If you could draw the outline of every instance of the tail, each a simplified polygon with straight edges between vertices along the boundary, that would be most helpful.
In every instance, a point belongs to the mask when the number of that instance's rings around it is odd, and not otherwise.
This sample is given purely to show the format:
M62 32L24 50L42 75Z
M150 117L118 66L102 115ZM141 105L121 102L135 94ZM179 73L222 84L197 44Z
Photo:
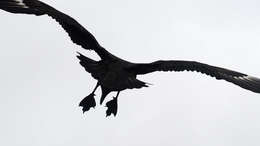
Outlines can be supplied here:
M22 14L33 14L37 16L47 14L44 12L44 8L46 8L51 9L52 7L40 1L36 0L1 0L0 3L0 9L4 10L8 12Z

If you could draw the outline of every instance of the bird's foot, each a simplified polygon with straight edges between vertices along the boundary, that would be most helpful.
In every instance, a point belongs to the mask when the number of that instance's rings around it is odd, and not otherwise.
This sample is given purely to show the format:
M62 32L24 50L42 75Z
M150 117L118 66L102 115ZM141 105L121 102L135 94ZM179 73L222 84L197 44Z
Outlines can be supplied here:
M118 107L117 102L117 98L114 97L110 102L109 100L106 104L107 109L108 108L106 112L106 116L110 116L112 113L115 117L116 116Z
M92 107L94 108L96 105L95 99L94 98L95 94L93 93L91 93L91 94L87 96L80 102L79 106L84 107L82 109L83 113L87 111Z

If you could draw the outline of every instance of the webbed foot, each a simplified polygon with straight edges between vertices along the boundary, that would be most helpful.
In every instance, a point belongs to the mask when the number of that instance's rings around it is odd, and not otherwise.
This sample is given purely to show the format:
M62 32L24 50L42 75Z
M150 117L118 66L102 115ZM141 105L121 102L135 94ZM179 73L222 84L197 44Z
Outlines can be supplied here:
M117 98L114 97L110 102L109 100L106 104L107 109L108 108L106 112L106 116L110 116L112 113L115 117L116 116L118 107L117 102Z
M92 107L94 108L96 105L95 99L94 98L95 94L93 93L91 93L91 94L87 96L80 102L79 106L84 107L82 109L83 113L87 111Z

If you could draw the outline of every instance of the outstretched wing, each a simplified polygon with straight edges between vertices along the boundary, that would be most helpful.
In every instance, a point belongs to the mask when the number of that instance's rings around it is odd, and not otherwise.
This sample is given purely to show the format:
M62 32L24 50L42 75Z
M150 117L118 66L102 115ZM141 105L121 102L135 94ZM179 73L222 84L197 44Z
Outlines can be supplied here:
M88 31L74 19L71 17L65 14L46 4L40 1L36 0L0 0L0 9L13 13L32 14L39 16L42 15L46 14L56 20L63 28L69 35L72 41L86 49L96 51L100 57L104 59L108 54L107 55L108 52L102 47L99 44L93 35Z
M150 73L156 71L195 71L214 77L219 80L221 80L222 79L235 84L245 89L258 93L260 93L260 79L255 77L249 76L245 74L223 68L213 66L197 62L191 61L158 61L148 64L137 64L133 66L128 68L128 71L130 71L138 75Z

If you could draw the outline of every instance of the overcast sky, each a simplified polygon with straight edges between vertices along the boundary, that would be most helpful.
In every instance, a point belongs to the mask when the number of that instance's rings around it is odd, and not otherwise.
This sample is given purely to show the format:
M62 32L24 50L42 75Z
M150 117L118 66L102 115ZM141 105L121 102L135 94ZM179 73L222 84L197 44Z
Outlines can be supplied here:
M78 103L93 90L96 82L78 63L75 51L79 51L93 58L98 59L94 52L86 51L71 42L68 36L56 22L47 16L40 17L25 15L17 15L0 11L1 20L0 35L1 44L0 63L1 68L0 73L0 117L0 145L11 146L68 146L75 145L98 146L108 145L119 146L192 146L260 146L260 95L243 89L226 81L218 81L213 78L197 73L186 72L178 73L172 72L164 73L160 72L138 77L140 79L153 84L148 88L136 90L126 90L120 94L118 116L106 118L104 105L96 107L83 115ZM73 17L89 30L105 48L117 56L133 62L149 62L161 59L193 60L242 72L254 76L260 77L260 0L254 0L108 0L80 0L74 1L56 0L43 0L49 4ZM110 100L116 93L112 93L107 97L106 101ZM95 97L100 98L100 90Z

